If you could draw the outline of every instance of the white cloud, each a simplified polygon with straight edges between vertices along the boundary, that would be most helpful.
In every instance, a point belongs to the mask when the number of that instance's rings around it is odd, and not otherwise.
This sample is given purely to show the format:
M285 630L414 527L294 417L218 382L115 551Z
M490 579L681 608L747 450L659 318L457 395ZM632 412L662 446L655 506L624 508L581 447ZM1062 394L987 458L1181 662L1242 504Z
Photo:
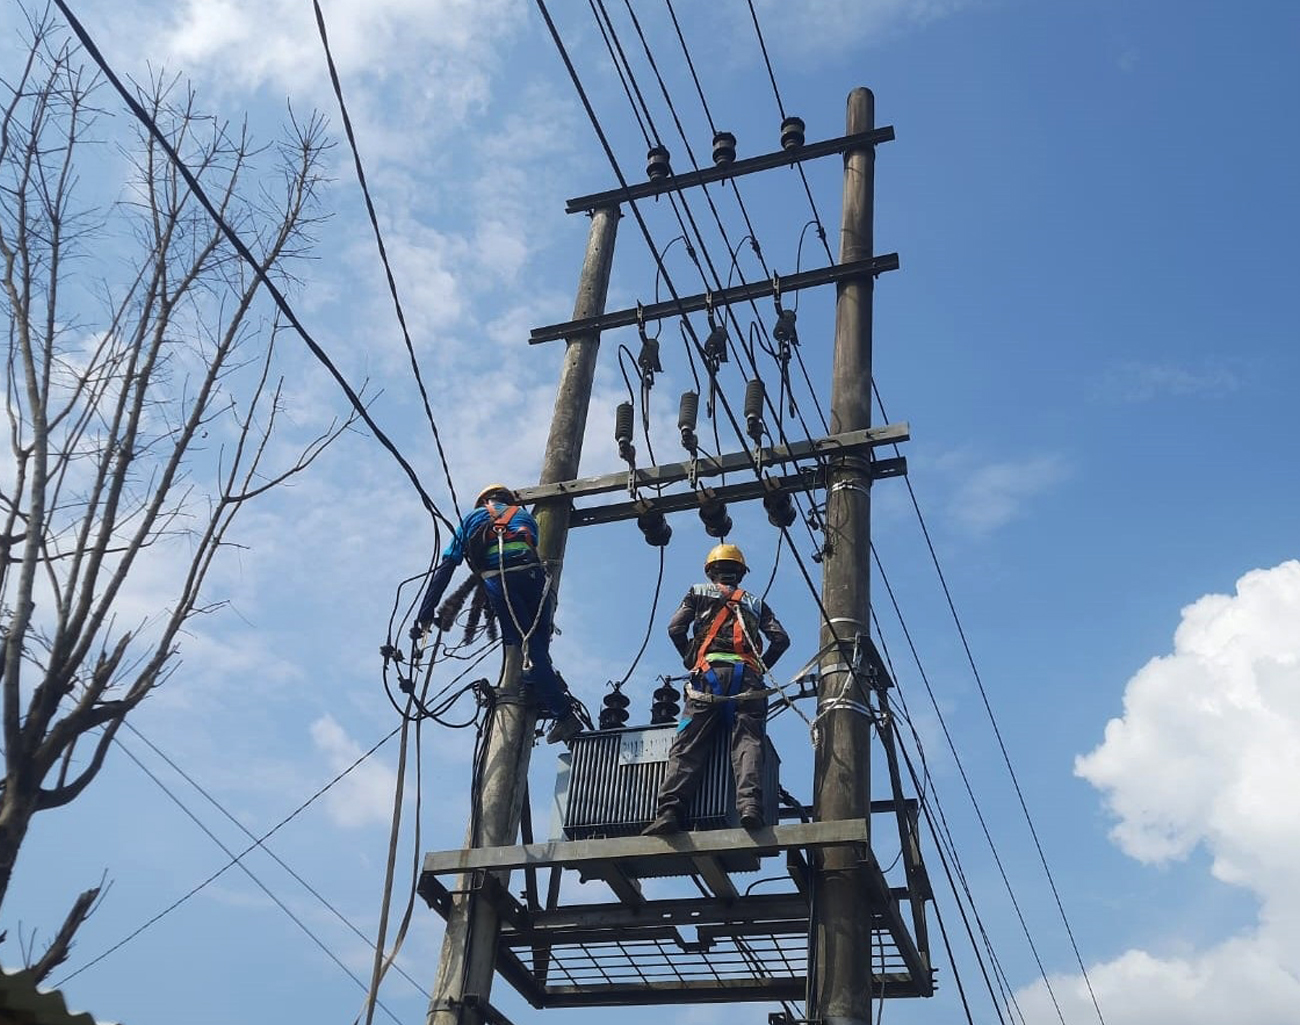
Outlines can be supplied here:
M1055 455L1044 455L1021 461L995 462L976 467L960 484L951 503L951 512L955 521L970 533L987 534L1017 517L1030 500L1048 490L1066 477L1067 469L1062 459ZM948 457L942 462L951 467L967 460L965 455Z
M1206 360L1197 366L1131 361L1120 362L1108 368L1096 390L1098 397L1121 402L1142 402L1166 396L1180 397L1200 395L1218 396L1234 392L1241 386L1241 374L1225 362L1218 360Z
M426 110L426 116L458 120L487 98L496 42L513 33L520 23L520 0L334 0L323 5L333 58L345 83L358 77L398 84L409 98L425 102L399 105L403 112ZM286 0L255 2L248 0L190 0L179 9L162 42L163 52L192 75L218 69L240 90L270 85L277 91L295 93L324 84L325 59L310 5Z
M1300 1000L1300 818L1300 642L1300 561L1291 560L1273 568L1249 572L1238 581L1235 595L1208 595L1184 609L1171 654L1153 659L1128 682L1123 717L1108 722L1103 743L1076 762L1076 772L1104 792L1108 808L1118 818L1111 836L1122 850L1141 861L1156 864L1186 858L1200 846L1209 853L1214 877L1251 892L1261 906L1255 928L1199 952L1131 950L1090 972L1110 1025L1193 1025L1228 1020L1274 1025L1294 1023ZM1041 983L1021 997L1029 1021L1048 1020ZM1083 1012L1088 1006L1078 980L1063 979L1055 988Z
M372 824L390 822L392 814L392 800L396 784L395 772L372 758L360 764L325 794L326 808L332 820L341 827L354 828ZM361 756L363 750L330 715L314 720L310 728L311 738L317 750L325 755L331 770L337 772L344 770Z
M874 41L910 26L922 25L951 15L971 5L976 0L804 0L796 5L777 0L760 0L758 7L769 49L778 44L790 44L801 50L828 47L843 49L867 40Z
M1223 1022L1239 1022L1254 1025L1294 1025L1300 1001L1300 982L1279 959L1286 953L1256 939L1234 939L1193 957L1157 958L1144 951L1131 950L1111 962L1090 968L1089 976L1107 1025L1216 1025ZM1081 978L1052 977L1052 987L1066 1022L1096 1021L1092 998ZM1017 1002L1028 1025L1045 1025L1060 1020L1042 981L1017 995Z

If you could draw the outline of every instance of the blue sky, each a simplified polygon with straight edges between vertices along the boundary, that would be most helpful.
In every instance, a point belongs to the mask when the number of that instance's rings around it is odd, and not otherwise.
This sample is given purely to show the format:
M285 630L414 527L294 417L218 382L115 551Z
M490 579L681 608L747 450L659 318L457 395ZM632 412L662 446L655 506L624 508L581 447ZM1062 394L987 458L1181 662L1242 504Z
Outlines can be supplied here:
M890 417L911 423L910 478L1108 1025L1293 1022L1300 993L1297 764L1300 736L1300 604L1296 280L1300 10L1286 3L969 0L759 3L785 108L805 118L810 139L841 134L846 92L867 84L898 139L878 151L875 248L902 260L876 287L875 376ZM488 480L535 481L561 350L525 344L529 327L568 319L588 224L563 213L564 199L615 184L534 6L521 0L330 0L324 9L404 303L462 497ZM398 582L426 565L434 534L416 496L372 439L351 436L304 478L247 515L213 586L233 607L195 626L180 670L133 721L255 833L268 828L397 724L380 685L378 655ZM351 1019L363 995L247 878L231 872L65 987L72 1005L132 1025ZM115 757L81 802L37 819L4 914L9 931L54 928L72 895L106 873L114 884L67 965L73 972L216 870L226 858L126 757ZM151 64L191 76L203 108L270 134L286 107L321 109L339 125L308 3L131 3L74 7L118 71L142 78ZM875 486L874 542L1070 1025L1095 1019L902 481ZM371 410L442 502L446 497L345 147L337 147L320 242L293 305L349 377L381 391ZM578 531L570 542L555 656L574 689L595 708L606 680L624 675L645 630L658 560L629 524ZM369 934L378 916L396 757L391 743L277 836L275 851ZM986 922L1030 1025L1057 1020L877 577L875 606ZM715 119L749 156L775 148L780 120L743 1L678 5ZM554 13L627 175L640 177L645 149L586 4L554 2ZM470 738L431 730L425 742L422 850L458 846L467 810ZM772 171L740 186L769 263L789 274L811 209L794 174ZM710 544L697 522L677 517L652 644L632 681L635 708L647 707L654 674L677 668L661 626ZM636 4L700 160L710 137L661 2ZM365 946L275 865L257 856L247 863L359 975L369 972ZM613 410L625 391L613 355L628 331L606 337L582 470L614 471ZM655 270L633 219L621 223L609 307L654 300ZM769 598L795 639L792 664L816 650L816 611L787 554ZM674 324L665 325L665 376L651 399L657 452L676 459L676 396L689 382ZM343 403L303 353L288 353L294 426L309 431ZM810 373L825 398L834 296L824 288L801 296L798 324ZM418 907L402 963L417 980L431 982L441 937L438 916ZM887 1021L957 1020L952 968L940 954L940 996L883 1009ZM808 735L790 715L773 726L791 789L808 793ZM735 536L765 581L776 538L762 518L737 511ZM814 198L834 242L841 175L834 159L808 167ZM690 165L647 71L632 56L678 170ZM392 977L382 996L403 1022L422 1021L424 997ZM233 847L240 834L161 765L157 771ZM979 1022L995 1020L968 956L958 962ZM679 291L702 290L679 242L666 258ZM661 249L679 232L660 203L643 208ZM747 232L730 194L714 192L733 245ZM534 794L551 787L552 751L534 755ZM500 985L500 1005L521 1024L535 1014ZM674 1010L675 1020L711 1025L725 1010ZM626 46L636 47L622 4L610 4ZM713 232L708 245L725 270L731 259ZM745 249L738 265L751 280L762 273ZM11 78L19 52L9 43L1 66ZM104 93L119 129L128 115Z

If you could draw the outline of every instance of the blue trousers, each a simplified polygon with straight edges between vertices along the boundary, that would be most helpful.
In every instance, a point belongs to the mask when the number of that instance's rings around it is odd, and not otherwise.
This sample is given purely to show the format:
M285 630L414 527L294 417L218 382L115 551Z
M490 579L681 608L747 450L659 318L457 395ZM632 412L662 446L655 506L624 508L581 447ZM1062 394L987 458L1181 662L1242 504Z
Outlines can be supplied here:
M523 640L522 632L529 633L526 651L531 667L521 675L521 681L544 711L557 718L565 717L572 709L572 701L555 672L549 651L554 607L554 595L545 592L546 573L540 565L501 574L486 576L484 584L496 615L504 644L519 647Z

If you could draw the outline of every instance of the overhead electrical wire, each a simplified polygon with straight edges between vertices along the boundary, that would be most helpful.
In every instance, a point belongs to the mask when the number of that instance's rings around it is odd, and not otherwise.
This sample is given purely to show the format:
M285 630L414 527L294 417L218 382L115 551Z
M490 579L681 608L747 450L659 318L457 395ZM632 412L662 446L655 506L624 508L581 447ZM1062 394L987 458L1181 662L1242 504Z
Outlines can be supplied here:
M755 6L752 0L747 0L748 6L762 55L772 87L779 113L784 121L786 113L780 94L775 75ZM801 163L796 163L796 168L800 176L805 193L817 222L822 223L805 171ZM826 240L826 234L824 230L818 233L827 254L828 259L834 262L834 257Z
M629 0L624 0L625 7L674 124L694 170L699 171L700 167L643 29ZM723 280L712 260L702 234L690 211L689 204L684 194L678 196L670 193L670 200L679 200L687 215L713 279L712 287L706 276L704 283L706 290L723 288ZM766 276L771 277L737 183L732 181L732 187L747 227L752 248L763 266ZM727 231L707 185L701 184L701 189L721 237L728 250L734 253ZM628 74L635 86L635 80L603 1L597 0L608 24L620 57L627 66ZM780 409L774 405L770 397L765 394L765 403L775 422L782 441L786 441ZM744 333L733 309L728 305L725 311L743 344ZM754 375L761 377L752 348L742 346ZM756 301L751 299L749 303L762 330L766 332ZM636 93L646 111L647 120L651 120L647 106L638 87ZM741 283L747 284L742 272ZM733 258L733 269L739 269Z
M791 405L799 419L805 438L812 440L812 434L797 403L789 382L788 365L776 358L776 349L771 346L766 325L755 301L751 298L749 302L762 338L767 339L769 344L762 346L776 361L781 372L781 394L775 402L764 388L764 403L777 426L778 436L783 443L789 443L785 433L782 400L788 394ZM629 0L623 0L647 60L694 170L699 171L700 167L689 139L674 104L644 31ZM764 257L738 183L732 180L732 189L748 230L752 248L767 277L778 280L773 274ZM701 184L701 188L720 235L731 254L731 269L728 275L728 284L732 273L740 271L736 254L744 240L733 247L720 214L706 185ZM741 347L755 376L761 379L752 344L748 346L743 344L745 335L733 308L729 304L725 309L725 314L730 320L742 343ZM714 279L714 287L722 288L722 280L709 254L707 245L692 216L691 225L695 232L701 251ZM621 46L617 42L617 33L602 0L598 0L619 55L627 68L627 76L635 84L635 78ZM796 358L819 413L821 408L812 385L798 345L790 344L788 348ZM688 64L691 68L707 117L712 125L712 119L684 39L678 25L678 32ZM804 509L802 496L796 494L792 497L801 519L807 528L807 514ZM635 93L645 109L646 117L653 127L653 121L638 87ZM689 206L684 195L681 198L682 207L689 213ZM818 456L814 456L819 465L824 465L824 460ZM747 284L744 274L740 272L741 284ZM704 284L706 291L711 287L706 277ZM703 276L703 270L696 259L696 265ZM822 414L822 422L825 427L826 417ZM670 10L676 24L675 13ZM611 48L611 59L615 54ZM676 198L670 193L670 199ZM811 539L816 546L815 538Z
M239 864L243 858L260 847L269 839L359 766L400 731L399 725L378 741L267 831L210 875L173 902L94 958L63 977L54 984L59 989L72 979L104 960L182 905L232 868Z
M912 716L879 619L873 607L871 615L880 643L881 656L894 683L899 702L893 718L902 719L908 726L923 769L918 774L899 734L889 726L881 725L882 739L887 729L892 743L897 742L897 748L902 754L914 787L936 842L936 847L975 956L999 1020L1005 1025L998 994L994 989L962 899L962 893L974 919L1001 995L1001 1002L1017 1012L1023 1025L1024 1020L984 923L965 873L955 841L931 774L919 730ZM961 884L961 892L957 892L953 871ZM949 956L956 973L957 967L949 948ZM935 913L941 915L936 902Z
M900 627L912 653L920 676L953 759L1020 925L1047 991L1062 1025L1066 1025L1064 1015L1012 884L970 779L928 677L923 668L909 629L899 613ZM897 614L898 607L891 584L873 544L872 554L879 574Z
M1105 1020L1063 904L1061 897L1004 741L940 563L910 480L904 479L951 614L1003 758L1058 910L1099 1022L1105 1025ZM780 115L784 120L786 113L758 15L752 0L746 0ZM834 260L804 169L800 163L798 168L821 240L829 259ZM888 421L878 389L873 379L872 386L883 419ZM673 20L684 51L687 44L674 16ZM666 0L670 8L672 0Z
M379 253L413 373L433 437L457 519L460 519L460 507L439 430L431 408L429 397L420 371L408 325L366 177L352 123L344 97L340 79L329 42L324 16L319 0L313 0L314 11L331 81L340 110L341 118L352 155L359 185L362 192Z
M70 9L65 0L53 0L84 48L133 114L163 150L200 204L229 243L250 268L315 358L325 369L343 392L359 417L402 469L430 515L452 529L456 526L441 510L424 488L413 468L371 415L366 405L325 351L306 329L282 292L261 264L215 206L201 184L154 120L116 74L83 25Z
M630 679L645 652L651 638L662 587L665 565L665 547L661 546L658 550L659 556L659 564L646 633L639 649L628 670L618 682L615 687L621 687Z
M987 716L994 733L1002 759L1012 782L1021 811L1031 835L1035 848L1083 979L1099 1022L1105 1025L1105 1019L1064 906L1061 896L1000 729L963 625L917 496L909 478L905 476L904 481L933 566L941 586L942 591ZM883 419L887 417L879 390L873 381L873 392Z
M537 6L608 160L622 189L628 189L628 183L562 39L544 0L534 0ZM835 644L843 646L845 642L828 613L807 568L789 536L788 527L779 527L790 546L801 574L817 607L823 626L830 634ZM647 223L635 201L629 199L627 203L632 212L673 300L680 308L682 301L663 262L661 253L655 244ZM743 443L744 435L724 391L718 395L733 430ZM690 322L685 319L686 329L698 353L703 357L703 347ZM761 477L761 469L750 452L750 467Z
M300 917L296 914L212 832L158 776L142 762L134 752L117 737L115 741L120 749L229 857L233 859L240 869L310 940L342 971L364 992L368 992L368 987L307 925ZM401 1021L390 1008L379 1002L379 1007L395 1022L401 1025Z
M617 32L603 0L589 0L589 4L595 16L611 59L618 71L625 93L636 115L649 146L652 132L656 146L661 140L648 107L626 54L618 38ZM625 0L628 12L645 54L693 167L698 171L699 165L688 137L681 122L648 41L630 4ZM812 435L789 387L788 368L778 360L782 373L782 394L774 405L772 398L763 389L763 401L777 426L778 434L782 443L787 443L782 412L781 400L788 391L791 404L798 416L806 438L811 440ZM704 236L690 211L689 204L684 195L679 199L713 278L713 287L722 288L722 280L711 258ZM739 270L726 228L706 185L701 188L723 241L732 252L732 270ZM744 346L744 333L734 310L728 305L725 311L742 343L741 347L755 376L761 378L752 346ZM771 275L754 232L737 183L732 182L734 192L749 229L752 246L766 274ZM815 548L817 543L808 521L808 514L804 509L802 495L793 495L793 502ZM792 343L790 347L796 357L820 414L821 409L798 347ZM701 275L706 292L710 290L710 282L688 242L688 251ZM755 301L751 299L750 304L762 335L767 337L767 329ZM677 206L677 195L669 193L670 203L683 233L687 230ZM662 269L662 257L668 252L666 247L656 258ZM728 342L734 357L737 349L728 334ZM717 445L717 422L715 418L714 423L715 441ZM819 465L825 465L822 457L814 456ZM656 298L658 291L659 273L656 277ZM773 349L765 345L765 350L772 354ZM643 419L649 414L643 409ZM689 328L689 319L683 318ZM695 372L693 359L691 372ZM742 283L746 283L742 272ZM821 420L825 423L824 413ZM645 125L649 126L648 134ZM695 332L690 328L693 337Z
M254 842L254 846L259 848L273 860L352 932L365 942L370 943L366 934L340 911L323 895L251 831L214 796L133 724L125 718L121 724L144 744L173 771L188 783L223 816ZM403 971L402 975L420 992L427 996L427 991L413 978Z
M544 1L536 0L537 5L545 21L600 141L613 168L622 188L627 189L627 183L588 99ZM658 267L674 298L680 303L678 296L663 265L661 255L654 243L647 226L634 201L629 200L628 204L632 209ZM798 551L792 547L792 551L808 586L819 606L823 621L838 642L838 636L824 608ZM724 394L722 398L724 408L738 437L742 436L741 432ZM687 319L683 317L685 324L684 331L688 332L698 348L699 341ZM788 532L781 528L788 542Z

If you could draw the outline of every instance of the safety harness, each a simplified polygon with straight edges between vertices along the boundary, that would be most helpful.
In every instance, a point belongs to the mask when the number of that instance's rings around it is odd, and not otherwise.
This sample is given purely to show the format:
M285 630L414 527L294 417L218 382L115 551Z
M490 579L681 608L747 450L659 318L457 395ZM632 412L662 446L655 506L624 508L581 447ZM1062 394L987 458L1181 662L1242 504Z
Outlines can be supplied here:
M521 510L519 505L504 506L499 503L489 502L485 508L489 518L481 530L480 537L484 550L495 549L498 555L497 572L503 572L507 569L504 564L511 557L531 553L535 554L537 538L531 528L523 523L512 527L515 514Z
M744 626L740 604L746 593L738 587L727 596L705 632L698 648L698 655L694 669L703 673L709 669L709 655L711 646L727 622L731 620L731 653L739 656L740 664L748 664L758 673L763 673L763 666Z
M522 671L527 672L533 668L528 643L542 619L551 586L550 574L543 569L544 577L536 614L527 629L518 620L510 597L507 576L511 572L533 568L539 565L536 550L537 539L533 530L526 524L510 525L520 507L517 503L507 506L489 500L485 508L489 518L479 534L485 549L494 546L497 553L497 566L493 569L476 569L481 578L500 577L506 607L512 622L521 639ZM514 565L505 565L509 556L524 554L532 556Z
M724 720L729 724L734 718L738 701L764 699L770 692L767 688L742 692L745 667L749 666L761 677L765 670L743 621L740 603L746 593L737 587L727 596L702 636L691 678L686 687L689 696L708 704L723 703ZM730 619L731 625L732 654L738 657L734 660L718 658L709 660L711 645ZM702 691L695 683L704 684L708 689Z

